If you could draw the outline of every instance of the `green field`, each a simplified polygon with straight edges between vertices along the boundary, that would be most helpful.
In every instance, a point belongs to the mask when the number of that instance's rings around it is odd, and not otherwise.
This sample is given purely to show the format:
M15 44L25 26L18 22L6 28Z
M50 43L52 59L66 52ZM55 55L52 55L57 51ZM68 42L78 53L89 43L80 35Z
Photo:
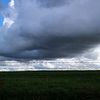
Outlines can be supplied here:
M30 72L1 72L0 75L0 100L100 100L100 71L39 71L36 72L34 71Z

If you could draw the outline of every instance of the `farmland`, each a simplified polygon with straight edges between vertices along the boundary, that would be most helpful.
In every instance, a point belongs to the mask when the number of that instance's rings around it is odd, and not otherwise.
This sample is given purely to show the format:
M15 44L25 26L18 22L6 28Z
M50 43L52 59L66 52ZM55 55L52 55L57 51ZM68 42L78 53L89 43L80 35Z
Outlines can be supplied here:
M53 100L51 99L56 100L99 100L100 98L100 71L31 71L27 72L27 71L25 72L0 72L0 100Z

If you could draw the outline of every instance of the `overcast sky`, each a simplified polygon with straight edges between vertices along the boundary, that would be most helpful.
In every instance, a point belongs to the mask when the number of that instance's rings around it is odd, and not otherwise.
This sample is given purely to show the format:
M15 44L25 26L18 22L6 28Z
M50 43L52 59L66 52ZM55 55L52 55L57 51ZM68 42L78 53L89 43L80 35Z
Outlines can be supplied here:
M48 68L52 65L52 67L56 69L60 68L65 69L69 66L72 68L76 65L77 69L81 69L82 68L78 66L83 66L82 69L85 66L85 70L88 66L90 70L91 69L99 69L99 64L97 63L99 60L100 51L99 53L100 45L99 47L100 41L100 10L99 12L100 6L100 0L41 0L14 0L3 0L1 1L0 2L0 59L5 65L5 62L9 60L12 61L12 59L15 63L18 63L23 64L19 62L22 61L27 61L29 65L31 62L29 61L37 60L41 60L58 61L58 58L62 63L62 59L67 62L71 61L72 62L73 61L73 67L72 64L71 63L63 64L64 63L57 64L51 64L49 61L49 65L44 66L43 64L38 65L40 64L30 65L34 67L33 69L44 69ZM88 61L91 63L86 63L86 61ZM26 69L29 67L23 67ZM7 67L7 62L6 65Z

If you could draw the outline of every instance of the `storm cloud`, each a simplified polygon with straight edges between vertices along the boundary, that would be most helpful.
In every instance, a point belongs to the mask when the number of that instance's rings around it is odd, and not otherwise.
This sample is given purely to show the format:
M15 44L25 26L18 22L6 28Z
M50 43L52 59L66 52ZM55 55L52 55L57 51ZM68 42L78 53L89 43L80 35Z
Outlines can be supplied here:
M8 12L9 18L13 20L14 19L14 22L10 27L10 28L3 27L0 31L0 56L13 58L16 59L45 59L66 58L74 57L84 52L88 49L92 48L98 44L100 43L100 0L15 0L15 10L14 8L12 12L9 8ZM15 20L13 17L13 13L16 13L16 18Z

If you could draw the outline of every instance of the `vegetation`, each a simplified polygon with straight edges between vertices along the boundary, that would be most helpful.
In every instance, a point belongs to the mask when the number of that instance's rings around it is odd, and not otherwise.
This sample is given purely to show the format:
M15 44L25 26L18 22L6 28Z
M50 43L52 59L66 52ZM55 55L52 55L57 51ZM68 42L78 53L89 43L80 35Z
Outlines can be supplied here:
M36 71L38 72L33 71L31 72L1 72L0 75L0 100L99 100L100 98L100 71Z

